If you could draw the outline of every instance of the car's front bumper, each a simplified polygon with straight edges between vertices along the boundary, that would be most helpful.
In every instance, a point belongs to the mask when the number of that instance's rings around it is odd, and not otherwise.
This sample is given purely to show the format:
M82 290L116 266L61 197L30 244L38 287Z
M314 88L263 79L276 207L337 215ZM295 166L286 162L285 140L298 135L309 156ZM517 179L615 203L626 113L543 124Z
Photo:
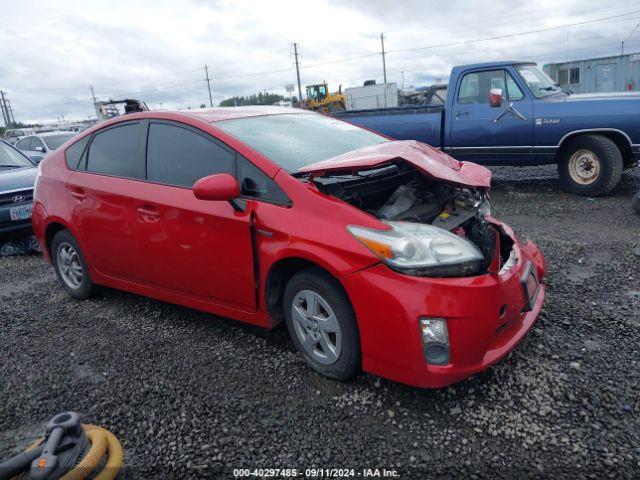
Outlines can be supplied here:
M364 370L395 381L422 387L443 387L483 370L503 357L523 338L533 325L544 301L545 289L542 279L546 269L544 258L534 243L519 244L509 226L502 225L503 232L513 239L519 262L503 274L487 274L473 277L451 278L430 278L401 275L380 264L346 276L342 281L352 301L359 324ZM428 365L425 360L419 324L420 317L446 318L448 327L450 346L450 363L442 366ZM540 283L536 296L528 307L521 280L529 263L536 270Z

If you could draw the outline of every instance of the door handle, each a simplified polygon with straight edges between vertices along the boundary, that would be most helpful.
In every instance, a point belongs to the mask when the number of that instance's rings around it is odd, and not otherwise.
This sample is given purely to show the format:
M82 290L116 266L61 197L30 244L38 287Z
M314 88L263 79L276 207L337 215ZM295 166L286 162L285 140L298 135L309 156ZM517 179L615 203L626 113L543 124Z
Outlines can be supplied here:
M458 119L462 116L465 116L469 114L469 112L467 111L456 111L454 114L455 118Z
M70 191L70 195L74 198L81 202L85 200L86 198L86 194L81 190L76 190L74 191Z
M138 214L141 219L148 222L157 222L160 218L160 214L155 208L146 206L147 207L141 207L137 209Z

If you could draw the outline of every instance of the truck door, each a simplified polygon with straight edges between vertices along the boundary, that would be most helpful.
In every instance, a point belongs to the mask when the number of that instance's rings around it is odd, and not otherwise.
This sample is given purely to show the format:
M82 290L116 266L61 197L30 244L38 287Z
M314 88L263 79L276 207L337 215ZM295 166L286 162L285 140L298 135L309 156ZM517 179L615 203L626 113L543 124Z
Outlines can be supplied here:
M503 69L470 72L463 75L459 85L458 92L452 103L451 122L451 154L458 159L487 164L520 164L530 162L532 158L533 124L533 104L509 72ZM492 105L490 99L490 92L501 92L502 100Z

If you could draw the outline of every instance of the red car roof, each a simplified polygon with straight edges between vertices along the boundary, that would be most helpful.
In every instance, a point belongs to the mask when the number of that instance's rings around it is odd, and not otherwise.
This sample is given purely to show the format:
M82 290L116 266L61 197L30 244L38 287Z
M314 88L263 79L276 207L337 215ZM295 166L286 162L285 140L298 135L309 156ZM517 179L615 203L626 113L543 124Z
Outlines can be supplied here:
M286 114L306 114L311 113L309 111L290 107L270 106L245 106L241 107L225 107L196 110L183 110L176 112L191 115L199 118L209 123L225 120L256 116Z

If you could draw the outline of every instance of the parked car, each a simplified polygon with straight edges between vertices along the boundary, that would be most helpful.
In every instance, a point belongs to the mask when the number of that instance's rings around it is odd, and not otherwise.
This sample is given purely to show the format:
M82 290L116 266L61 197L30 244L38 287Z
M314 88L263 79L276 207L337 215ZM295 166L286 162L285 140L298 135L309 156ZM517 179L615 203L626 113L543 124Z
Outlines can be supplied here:
M640 156L640 92L574 95L560 88L534 63L508 61L459 66L452 69L444 106L424 106L337 112L332 115L398 139L414 139L438 147L458 159L492 165L523 165L558 164L559 173L565 188L572 193L591 196L607 194L617 185L624 169L636 166Z
M32 130L24 129L7 129L4 134L3 139L7 142L11 144L15 144L19 139L34 132Z
M76 135L76 132L55 131L48 132L33 134L29 135L18 140L15 146L37 163L38 163L43 159L47 152L54 150Z
M75 299L88 299L101 284L270 328L284 319L295 346L314 369L332 378L347 379L362 369L380 376L420 387L443 387L488 367L512 350L531 328L543 304L545 261L535 244L518 240L510 227L491 217L488 196L491 172L475 163L459 162L439 151L416 141L396 141L339 120L311 112L277 107L237 107L185 112L152 111L127 115L99 124L57 149L40 164L33 218L34 230L64 289Z
M14 235L28 234L31 230L31 219L34 183L37 169L35 164L28 158L8 143L0 139L0 237L5 237L10 234Z

